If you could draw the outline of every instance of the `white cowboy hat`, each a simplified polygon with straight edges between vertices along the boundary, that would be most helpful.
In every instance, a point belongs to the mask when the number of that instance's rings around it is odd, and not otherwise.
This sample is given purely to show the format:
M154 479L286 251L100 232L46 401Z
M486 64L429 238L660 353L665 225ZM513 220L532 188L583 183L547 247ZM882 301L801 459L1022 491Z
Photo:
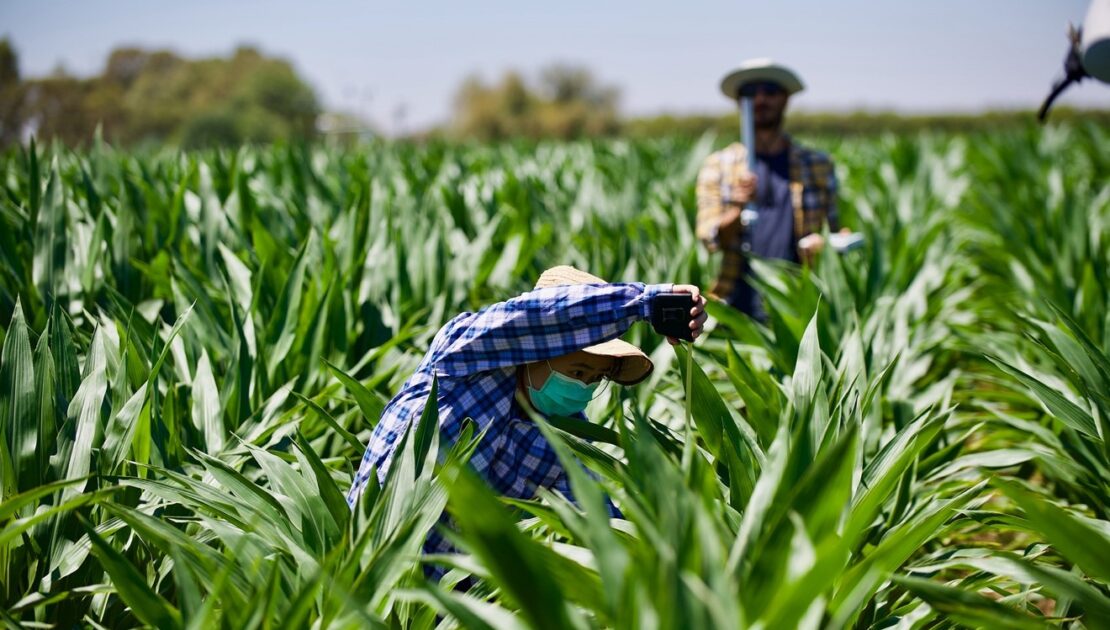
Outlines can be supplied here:
M733 100L738 98L740 89L744 84L756 81L768 81L776 83L782 86L789 95L804 90L804 85L800 79L792 70L775 62L768 58L759 58L745 61L736 69L732 71L723 78L720 84L720 89L725 96Z

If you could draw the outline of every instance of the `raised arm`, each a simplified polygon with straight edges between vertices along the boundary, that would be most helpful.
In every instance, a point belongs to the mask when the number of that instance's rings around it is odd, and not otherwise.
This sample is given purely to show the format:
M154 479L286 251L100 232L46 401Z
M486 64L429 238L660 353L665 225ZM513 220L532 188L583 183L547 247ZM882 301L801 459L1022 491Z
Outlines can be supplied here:
M740 228L739 222L742 206L751 199L755 192L756 178L746 167L747 149L738 142L709 156L700 170L696 186L698 209L696 235L712 253L733 244Z
M463 377L477 372L514 366L561 356L621 336L635 321L649 317L653 295L672 290L672 284L612 283L608 284L558 286L534 290L507 301L492 305L476 313L464 315L453 323L451 333L437 343L442 346L436 349L435 370L439 377Z
M717 251L720 247L718 228L723 209L721 189L722 175L718 156L715 154L708 157L699 172L696 184L697 211L696 228L696 235L710 251Z

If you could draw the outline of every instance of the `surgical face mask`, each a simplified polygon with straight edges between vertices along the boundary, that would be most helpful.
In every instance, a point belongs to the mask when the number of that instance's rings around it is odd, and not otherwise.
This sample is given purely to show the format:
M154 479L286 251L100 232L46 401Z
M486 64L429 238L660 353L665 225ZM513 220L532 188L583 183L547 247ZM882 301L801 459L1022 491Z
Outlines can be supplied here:
M560 373L552 369L549 376L543 386L538 389L532 387L530 370L528 374L529 382L528 391L533 404L538 411L547 416L569 416L583 411L591 400L600 383L588 384Z

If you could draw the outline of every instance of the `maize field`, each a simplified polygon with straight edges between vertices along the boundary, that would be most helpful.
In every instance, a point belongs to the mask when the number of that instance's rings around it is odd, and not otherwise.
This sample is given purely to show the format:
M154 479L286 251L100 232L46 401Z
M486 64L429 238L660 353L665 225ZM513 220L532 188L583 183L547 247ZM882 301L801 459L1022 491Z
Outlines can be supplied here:
M613 281L712 283L718 261L694 238L694 180L703 157L730 139L713 137L556 143L242 147L236 150L127 152L96 140L82 150L32 145L0 156L0 619L6 627L173 628L1110 628L1110 128L1076 123L1006 132L810 139L838 164L841 222L866 235L867 246L841 256L826 250L813 267L757 262L770 318L765 325L711 302L708 334L695 344L670 347L641 322L626 337L650 353L657 368L647 383L609 390L589 407L590 424L540 423L567 466L576 502L548 491L529 501L499 498L464 465L479 435L440 442L432 408L411 428L384 485L373 485L352 512L344 496L381 410L418 363L434 332L454 315L528 291L544 268L568 263ZM420 545L446 509L458 554L423 557ZM425 579L425 565L450 569L440 582ZM621 509L624 519L608 518L605 495Z

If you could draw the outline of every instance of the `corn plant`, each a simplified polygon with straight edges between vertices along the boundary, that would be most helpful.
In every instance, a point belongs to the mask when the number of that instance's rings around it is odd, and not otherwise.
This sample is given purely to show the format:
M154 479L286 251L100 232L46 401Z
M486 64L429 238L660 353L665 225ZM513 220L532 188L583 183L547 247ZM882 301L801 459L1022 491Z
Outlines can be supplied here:
M436 329L455 314L526 291L545 267L569 263L614 280L711 282L716 263L695 240L693 183L700 161L720 142L716 137L494 145L370 144L347 150L299 145L200 152L123 152L97 140L84 152L31 145L0 157L0 621L10 627L658 627L1102 627L1110 624L1110 397L1110 188L1110 134L1101 127L1078 124L1002 133L814 140L832 151L842 183L841 220L865 233L868 247L842 256L826 251L812 268L765 260L754 263L770 319L764 326L716 302L709 337L673 350L641 326L629 333L656 360L656 373L639 387L611 391L590 406L591 423L534 418L567 466L574 498L543 491L531 501L497 497L465 464L481 434L441 444L432 407L414 422L389 473L351 509L343 495L383 406L416 366ZM434 527L455 543L457 554L423 556L420 544ZM448 570L442 581L425 578L431 566ZM624 517L608 518L606 495Z

